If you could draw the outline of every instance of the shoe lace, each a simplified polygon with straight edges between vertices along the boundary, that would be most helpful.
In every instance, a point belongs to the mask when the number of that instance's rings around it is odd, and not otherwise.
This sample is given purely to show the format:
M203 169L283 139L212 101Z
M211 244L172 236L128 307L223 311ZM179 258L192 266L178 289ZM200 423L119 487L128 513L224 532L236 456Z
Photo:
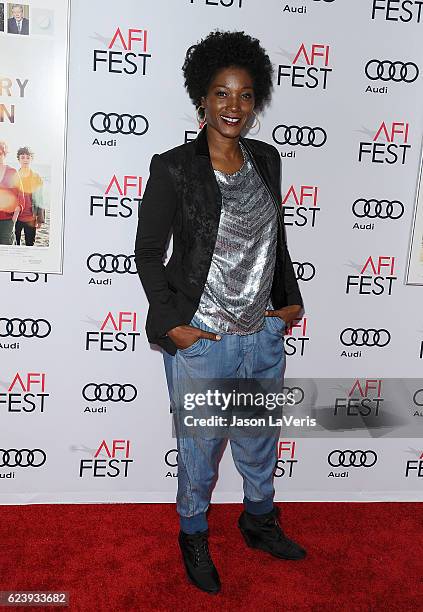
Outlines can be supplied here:
M277 517L275 516L268 516L263 523L264 530L268 532L270 536L270 533L274 539L275 535L277 540L286 540L286 537L281 526Z
M197 567L201 565L208 566L212 564L212 561L208 546L208 540L206 535L195 535L192 539L193 546L194 550L194 563Z

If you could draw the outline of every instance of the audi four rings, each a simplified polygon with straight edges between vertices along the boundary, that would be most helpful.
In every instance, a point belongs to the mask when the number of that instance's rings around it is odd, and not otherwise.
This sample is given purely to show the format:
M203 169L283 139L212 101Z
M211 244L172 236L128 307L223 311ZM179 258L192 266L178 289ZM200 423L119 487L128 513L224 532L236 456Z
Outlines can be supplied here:
M365 65L365 75L371 80L376 80L400 82L402 81L408 83L414 82L418 78L419 72L418 66L413 62L407 62L383 60L372 59Z
M51 325L46 319L38 319L36 320L28 318L24 319L14 318L9 319L5 318L0 318L0 337L12 337L17 338L21 337L30 338L34 337L41 338L47 337L51 331Z
M106 254L92 253L87 260L87 266L90 271L94 273L115 273L122 274L127 273L132 274L136 274L137 272L135 261L135 255L128 256L123 254L113 255L115 254Z
M351 451L353 450L333 450L328 456L328 463L333 467L373 467L377 461L377 455L374 451L370 450L363 451L359 450Z
M22 450L14 449L0 449L0 467L40 467L46 462L46 453L40 449L20 449Z
M299 262L292 262L294 267L296 279L299 280L308 281L314 278L316 270L313 264L308 262L301 263Z
M286 397L289 393L290 394L294 395L295 403L295 405L301 404L303 400L305 395L303 389L299 387L294 387L290 388L288 387L284 387L282 388L282 392Z
M398 219L404 214L404 206L400 201L396 200L391 201L359 198L353 204L352 208L353 214L357 217L362 218L366 217L371 219L375 218L386 219Z
M116 383L112 384L104 383L99 384L93 383L89 383L82 389L82 394L85 399L90 402L96 401L129 402L133 401L137 396L137 390L135 386L131 384L123 384Z
M129 135L143 135L149 130L149 123L146 117L142 115L136 115L111 113L97 112L90 117L90 125L93 130L98 133L103 133Z
M343 345L348 346L369 346L367 347L373 346L384 347L390 342L391 336L388 330L382 329L377 330L372 328L368 329L359 328L355 329L351 328L347 328L342 331L340 338Z
M299 126L287 126L282 124L277 126L273 129L272 136L273 139L277 144L282 145L288 144L293 145L309 146L320 147L324 145L327 139L327 135L324 129L319 127Z

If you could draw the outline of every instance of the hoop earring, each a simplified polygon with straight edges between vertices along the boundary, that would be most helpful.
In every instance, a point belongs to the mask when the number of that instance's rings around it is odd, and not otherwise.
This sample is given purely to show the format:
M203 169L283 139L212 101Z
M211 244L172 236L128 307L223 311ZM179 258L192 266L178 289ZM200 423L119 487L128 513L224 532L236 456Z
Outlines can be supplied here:
M205 107L201 106L198 106L196 110L196 115L197 119L200 129L203 127L206 122L207 122L206 117ZM199 109L203 109L203 114L202 112L203 117L200 117L199 111L201 110Z
M254 124L250 127L250 129L254 129L258 124L258 128L257 132L260 131L261 126L260 121L256 112L253 109L253 113L255 116L255 120Z

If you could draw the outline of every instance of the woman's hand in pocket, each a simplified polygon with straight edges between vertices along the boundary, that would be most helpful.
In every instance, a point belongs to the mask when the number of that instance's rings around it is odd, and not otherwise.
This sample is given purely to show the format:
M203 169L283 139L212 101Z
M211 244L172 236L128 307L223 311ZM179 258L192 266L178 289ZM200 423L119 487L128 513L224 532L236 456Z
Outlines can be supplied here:
M178 349L186 349L188 348L201 338L217 341L221 339L220 335L210 332L188 325L180 325L167 332L167 336L172 340Z
M275 310L267 310L265 313L266 316L273 316L278 317L285 321L287 327L296 319L300 319L301 317L302 305L291 305Z

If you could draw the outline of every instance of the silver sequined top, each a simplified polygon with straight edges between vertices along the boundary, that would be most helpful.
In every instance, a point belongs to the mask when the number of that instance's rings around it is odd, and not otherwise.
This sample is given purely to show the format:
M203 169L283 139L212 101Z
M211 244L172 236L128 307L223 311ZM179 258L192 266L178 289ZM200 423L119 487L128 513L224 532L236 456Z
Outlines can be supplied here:
M210 268L201 299L195 316L214 330L234 334L245 335L260 331L264 326L265 320L264 313L267 308L272 308L270 296L275 264L277 236L277 220L275 207L260 177L252 164L245 147L241 144L241 149L244 156L244 164L237 172L230 174L214 170L222 195L222 206L217 238Z

